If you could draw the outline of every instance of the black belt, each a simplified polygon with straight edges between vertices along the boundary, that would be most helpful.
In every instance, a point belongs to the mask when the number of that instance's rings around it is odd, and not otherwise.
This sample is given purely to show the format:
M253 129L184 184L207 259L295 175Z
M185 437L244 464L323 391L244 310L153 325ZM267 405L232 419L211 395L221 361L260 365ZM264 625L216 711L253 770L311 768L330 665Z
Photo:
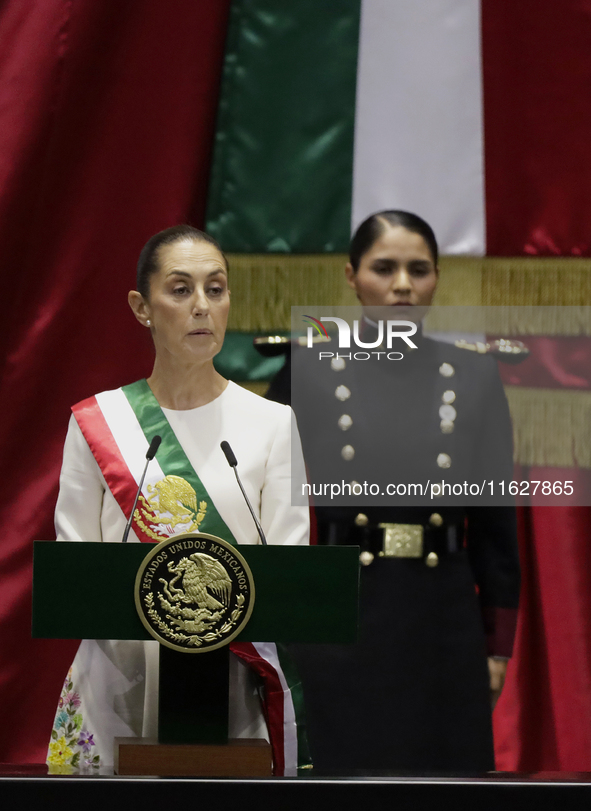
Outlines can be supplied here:
M347 543L358 543L361 548L360 560L363 565L370 565L376 556L383 558L423 558L427 566L434 567L438 565L440 556L458 553L463 547L463 527L456 523L445 524L444 520L439 513L432 513L425 522L412 524L394 523L386 523L372 524L364 513L358 513L354 520L355 528L347 527ZM328 544L343 543L343 525L339 522L329 522L327 540Z

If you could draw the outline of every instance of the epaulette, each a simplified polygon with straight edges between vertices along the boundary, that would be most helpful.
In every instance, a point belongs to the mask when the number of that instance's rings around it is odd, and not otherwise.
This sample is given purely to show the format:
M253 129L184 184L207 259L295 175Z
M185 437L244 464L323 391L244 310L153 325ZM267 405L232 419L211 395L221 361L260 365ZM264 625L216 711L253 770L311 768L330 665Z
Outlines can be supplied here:
M263 357L275 357L290 352L293 345L305 347L308 341L307 336L301 336L293 341L287 336L272 335L266 336L256 337L253 342L256 349ZM330 342L330 338L318 335L312 339L314 344Z
M454 342L456 347L483 354L491 354L497 360L514 365L518 364L524 361L530 353L529 349L525 344L520 341L507 339L499 339L489 342L480 342L470 343L463 339Z
M291 345L291 341L289 337L276 335L264 336L254 338L253 344L257 351L264 357L273 357L285 354L289 351Z

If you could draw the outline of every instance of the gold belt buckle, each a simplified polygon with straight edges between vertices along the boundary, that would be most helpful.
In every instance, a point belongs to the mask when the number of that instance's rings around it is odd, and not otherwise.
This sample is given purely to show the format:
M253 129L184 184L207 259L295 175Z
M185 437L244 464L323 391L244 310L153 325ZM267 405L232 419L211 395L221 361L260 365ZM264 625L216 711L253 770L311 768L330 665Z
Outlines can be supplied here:
M383 530L383 551L378 552L380 557L418 558L423 557L423 526L414 524L397 524L381 523L377 526Z

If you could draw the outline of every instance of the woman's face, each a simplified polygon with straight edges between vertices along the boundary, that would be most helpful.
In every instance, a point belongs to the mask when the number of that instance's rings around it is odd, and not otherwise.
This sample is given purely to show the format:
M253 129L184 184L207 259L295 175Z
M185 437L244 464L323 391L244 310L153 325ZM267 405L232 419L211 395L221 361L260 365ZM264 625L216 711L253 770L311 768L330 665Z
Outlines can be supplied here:
M150 326L157 354L161 356L169 355L179 361L191 363L211 360L222 348L227 322L230 300L225 262L219 250L208 242L186 239L161 247L157 256L159 268L150 278L149 298L141 300L143 306L133 309L141 323L151 322Z
M362 257L356 273L349 263L346 268L347 282L355 291L360 302L365 306L427 306L431 303L438 280L438 271L426 242L419 234L409 231L405 227L387 225L382 233L367 252Z

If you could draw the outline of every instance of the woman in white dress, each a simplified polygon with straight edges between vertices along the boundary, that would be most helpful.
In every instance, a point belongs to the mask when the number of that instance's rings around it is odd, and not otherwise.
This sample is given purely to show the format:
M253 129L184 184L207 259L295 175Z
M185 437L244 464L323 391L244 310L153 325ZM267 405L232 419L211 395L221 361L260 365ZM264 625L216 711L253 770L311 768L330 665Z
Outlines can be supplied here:
M111 392L104 392L74 406L65 446L56 513L56 539L63 541L89 540L121 542L151 437L159 433L163 441L146 479L128 541L152 541L189 531L204 531L241 544L259 544L258 533L219 444L228 441L238 459L242 481L270 544L304 544L308 542L308 509L290 506L292 409L265 400L224 379L214 368L213 358L222 348L230 304L227 261L212 238L189 226L177 226L153 236L143 249L138 262L137 290L129 293L129 303L139 323L150 331L155 345L155 364L149 378ZM157 642L84 640L79 649L60 696L48 753L48 765L56 772L112 765L114 737L156 737L156 705L158 670ZM236 656L230 656L230 737L269 737L259 698L259 682L254 673L275 668L285 689L283 700L283 742L273 741L275 772L292 772L297 764L297 733L293 703L281 670L275 645L250 645L249 667ZM155 495L172 476L182 480L197 508L172 515Z

